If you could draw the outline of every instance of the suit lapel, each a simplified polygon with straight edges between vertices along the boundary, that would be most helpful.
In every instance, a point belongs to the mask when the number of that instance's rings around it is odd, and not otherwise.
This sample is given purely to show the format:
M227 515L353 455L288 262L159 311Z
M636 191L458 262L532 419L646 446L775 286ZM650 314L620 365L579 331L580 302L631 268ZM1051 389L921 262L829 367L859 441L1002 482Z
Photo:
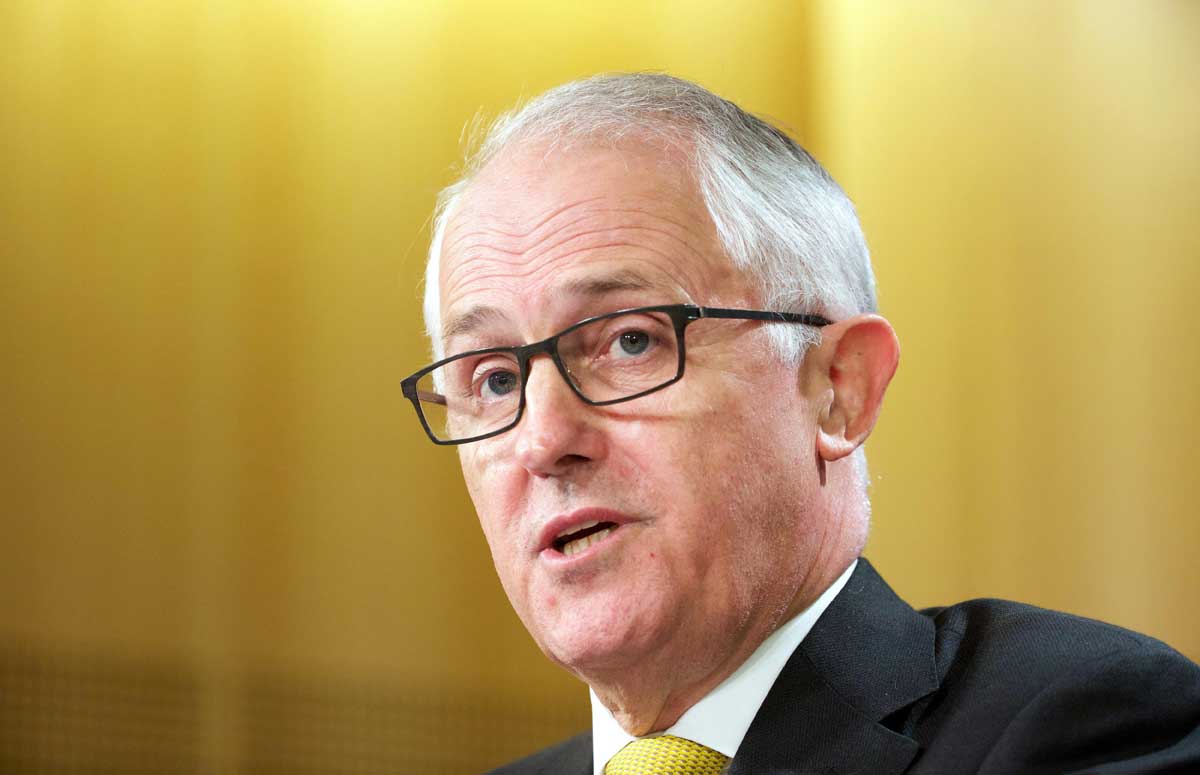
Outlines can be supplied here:
M934 654L934 625L898 598L865 559L861 559L852 576L787 663L756 716L730 768L729 775L776 775L808 773L867 773L889 775L902 772L919 752L917 742L879 723L888 716L907 707L937 688Z
M528 771L537 775L593 775L593 758L592 733L588 731L573 738L558 746L552 751L543 752L535 768L530 767Z

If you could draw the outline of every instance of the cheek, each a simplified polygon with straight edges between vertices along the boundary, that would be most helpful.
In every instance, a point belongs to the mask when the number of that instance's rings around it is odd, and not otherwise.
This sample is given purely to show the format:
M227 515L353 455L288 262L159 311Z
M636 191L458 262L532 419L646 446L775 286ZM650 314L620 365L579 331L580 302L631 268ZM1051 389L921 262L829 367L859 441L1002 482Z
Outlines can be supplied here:
M461 459L464 480L486 538L495 556L499 555L506 536L512 531L506 529L513 515L519 514L521 476L518 467L505 465L483 457L463 455Z
M704 522L697 531L712 548L711 556L753 564L763 561L763 553L786 543L790 537L785 532L793 522L806 477L802 467L804 420L792 407L782 406L785 397L772 392L769 387L726 392L724 401L714 402L685 414L674 432L656 439L652 432L640 445L646 451L656 443L668 465L653 469L666 479L655 483L659 492L671 492L677 505L689 505L692 514Z
M641 505L653 507L655 498L669 497L674 498L685 497L690 489L685 483L703 456L703 450L697 449L685 422L658 419L634 420L615 426L611 448L621 452L611 455L607 464L612 480L628 493L652 497L650 501Z
M723 499L723 489L744 465L747 455L748 436L739 413L743 408L740 401L701 399L705 394L702 385L692 385L693 391L669 391L662 402L643 418L632 417L613 426L614 450L621 450L608 461L615 480L630 492L643 496L643 504L653 509L659 507L675 512L694 513L711 510Z

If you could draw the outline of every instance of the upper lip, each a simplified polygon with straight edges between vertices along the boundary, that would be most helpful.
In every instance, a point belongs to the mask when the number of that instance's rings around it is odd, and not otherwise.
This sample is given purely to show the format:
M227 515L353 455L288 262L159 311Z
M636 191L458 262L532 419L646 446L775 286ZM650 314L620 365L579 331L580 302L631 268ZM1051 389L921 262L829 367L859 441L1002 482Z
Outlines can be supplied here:
M585 507L566 513L557 515L548 521L541 529L537 548L539 553L553 546L556 539L563 533L571 533L592 522L609 522L620 525L633 521L632 517L610 509L599 507Z

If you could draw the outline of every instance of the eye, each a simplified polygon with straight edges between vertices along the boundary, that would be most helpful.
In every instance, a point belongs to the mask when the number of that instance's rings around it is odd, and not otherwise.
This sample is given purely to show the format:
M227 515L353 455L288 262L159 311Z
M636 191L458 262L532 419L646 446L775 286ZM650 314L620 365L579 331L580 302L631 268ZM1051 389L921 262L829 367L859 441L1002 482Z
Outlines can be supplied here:
M622 362L641 364L650 359L656 359L668 353L672 339L672 333L669 320L660 320L655 314L629 313L609 320L602 330L597 332L595 343L590 349L595 360L606 360L614 364Z
M621 333L614 344L626 355L639 355L645 352L651 346L651 336L644 331L638 330L632 330Z
M519 379L517 374L511 370L496 368L485 374L477 375L475 382L477 392L483 398L501 398L509 395L519 387Z

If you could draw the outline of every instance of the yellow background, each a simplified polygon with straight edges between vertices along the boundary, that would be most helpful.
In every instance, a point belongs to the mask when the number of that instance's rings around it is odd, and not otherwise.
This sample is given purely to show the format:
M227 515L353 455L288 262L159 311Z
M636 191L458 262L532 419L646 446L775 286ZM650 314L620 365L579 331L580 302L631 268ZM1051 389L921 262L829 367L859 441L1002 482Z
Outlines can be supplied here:
M585 689L544 662L502 597L450 451L427 443L397 385L427 359L418 310L429 215L437 190L453 179L463 125L564 81L606 70L661 69L696 80L791 129L855 199L875 258L882 308L902 338L903 361L870 447L875 513L869 556L902 595L918 607L978 596L1010 597L1104 619L1153 634L1200 659L1196 436L1200 435L1200 4L1189 2L729 2L487 3L8 0L0 6L0 757L33 773L62 761L190 761L196 772L473 772L587 724ZM136 731L162 720L135 692L147 670L185 711L171 727L182 749Z

